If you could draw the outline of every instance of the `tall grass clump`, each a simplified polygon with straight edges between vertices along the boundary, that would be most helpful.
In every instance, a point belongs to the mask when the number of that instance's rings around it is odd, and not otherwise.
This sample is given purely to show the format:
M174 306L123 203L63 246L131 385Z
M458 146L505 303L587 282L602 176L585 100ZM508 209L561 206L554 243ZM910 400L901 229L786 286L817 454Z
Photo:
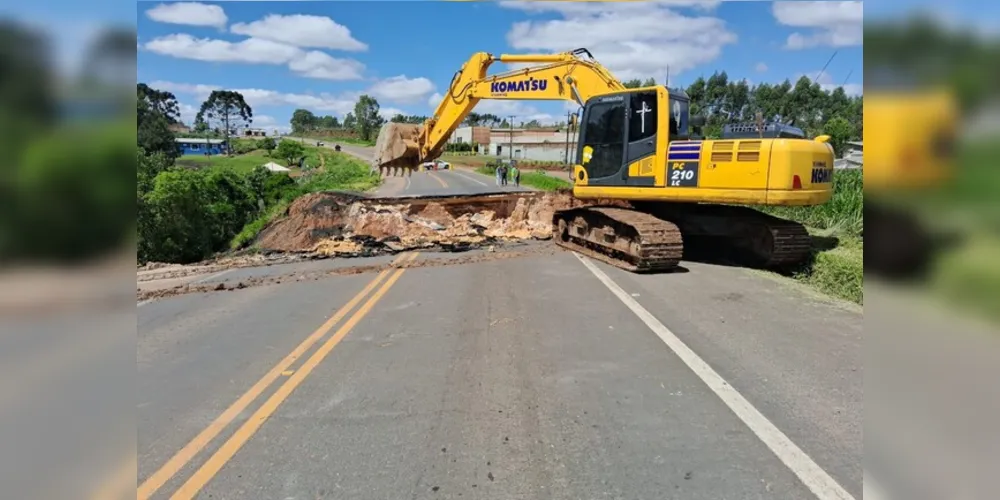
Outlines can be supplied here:
M808 207L767 207L762 210L766 212L779 217L796 221L813 228L825 230L830 233L834 233L853 236L862 234L864 225L863 214L863 174L860 170L835 170L834 175L834 191L832 199L823 205Z

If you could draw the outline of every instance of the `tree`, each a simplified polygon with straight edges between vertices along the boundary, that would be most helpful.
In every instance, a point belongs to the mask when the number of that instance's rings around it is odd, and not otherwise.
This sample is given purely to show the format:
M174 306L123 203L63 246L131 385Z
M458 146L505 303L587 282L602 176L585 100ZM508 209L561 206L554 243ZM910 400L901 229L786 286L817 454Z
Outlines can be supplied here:
M370 141L385 122L385 120L379 115L380 107L376 99L368 95L362 95L358 100L354 108L355 126L354 128L363 141Z
M293 133L304 133L316 129L317 120L316 116L310 111L303 109L296 109L293 113L290 122Z
M53 124L57 118L57 101L52 82L54 81L51 43L46 35L13 20L0 21L0 65L5 75L0 93L0 123L0 150L15 158L34 136ZM16 164L16 160L11 160L10 166ZM0 198L6 196L0 192Z
M298 163L305 153L305 149L303 145L298 142L287 140L281 140L273 154L279 158L284 159L289 166Z
M266 137L258 141L258 145L261 149L265 149L269 155L276 148L276 144L274 139L270 137Z
M175 135L170 131L168 118L163 114L151 108L149 102L144 99L136 99L137 109L136 113L137 125L136 133L137 141L137 146L149 154L162 154L171 162L180 155L175 139Z
M329 130L339 128L338 120L335 116L327 115L318 119L318 127L322 129Z
M533 119L523 125L525 129L526 128L541 128L542 126L540 122L536 119Z
M353 113L348 112L344 119L343 124L343 128L353 130L356 125L356 119Z
M99 83L116 87L127 86L136 73L137 58L134 44L137 38L137 33L135 28L119 28L107 29L100 33L86 50L81 78L86 83Z
M642 86L642 84L641 80L637 79L633 79L622 82L622 83L625 88L633 89L634 88L638 88Z
M396 113L390 120L390 122L395 123L406 123L406 116Z
M826 122L823 128L824 134L830 135L830 143L839 158L844 154L846 144L855 134L854 128L848 120L840 116L836 116Z
M202 105L195 121L209 123L222 130L226 142L227 152L231 155L230 136L238 126L246 126L252 123L252 109L245 101L243 95L236 91L222 90L214 90Z
M180 115L177 101L175 96L171 92L155 90L144 83L137 83L136 87L137 95L137 99L145 102L148 111L162 115L169 124L175 124L179 122Z

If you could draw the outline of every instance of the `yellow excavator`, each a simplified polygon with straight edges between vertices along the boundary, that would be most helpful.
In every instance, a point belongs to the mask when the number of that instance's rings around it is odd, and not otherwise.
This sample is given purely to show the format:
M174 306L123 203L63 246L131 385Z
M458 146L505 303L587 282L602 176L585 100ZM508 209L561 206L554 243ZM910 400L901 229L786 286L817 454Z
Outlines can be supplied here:
M440 156L448 138L481 99L569 100L582 106L576 162L572 169L574 197L593 203L556 212L552 218L555 243L632 272L669 270L676 267L687 249L699 248L759 267L783 267L800 263L810 255L811 239L803 225L762 213L744 205L801 206L823 204L832 197L834 153L825 136L810 140L792 126L758 124L727 127L721 140L697 140L692 130L705 120L690 116L688 95L662 86L628 89L584 48L565 53L537 55L495 55L477 52L456 73L434 115L421 125L389 124L382 128L376 142L374 165L410 168ZM493 75L486 74L490 65L495 62L537 65Z

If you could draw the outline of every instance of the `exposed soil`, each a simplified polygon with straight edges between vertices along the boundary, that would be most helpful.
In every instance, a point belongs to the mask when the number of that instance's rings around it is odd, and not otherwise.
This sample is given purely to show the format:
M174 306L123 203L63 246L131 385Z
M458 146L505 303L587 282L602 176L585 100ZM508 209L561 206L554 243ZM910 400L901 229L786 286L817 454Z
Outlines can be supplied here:
M520 240L545 240L551 238L553 212L581 204L568 193L521 193L494 195L450 197L367 199L332 193L316 193L299 198L290 207L286 215L263 230L254 245L265 252L300 252L330 256L368 256L414 249L462 250L500 242Z
M559 251L554 245L534 245L518 249L481 252L444 257L424 258L403 264L384 263L353 266L320 271L301 271L263 277L248 278L237 282L221 283L187 284L170 288L151 290L137 290L137 301L141 301L193 293L205 293L237 290L252 287L304 281L314 281L329 277L378 272L395 267L415 268L448 266L545 255L550 255Z

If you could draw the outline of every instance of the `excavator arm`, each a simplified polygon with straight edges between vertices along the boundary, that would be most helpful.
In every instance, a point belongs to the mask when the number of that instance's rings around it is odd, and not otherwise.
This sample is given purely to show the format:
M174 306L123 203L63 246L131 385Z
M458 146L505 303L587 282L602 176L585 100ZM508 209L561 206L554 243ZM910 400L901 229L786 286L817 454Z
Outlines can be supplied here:
M388 124L381 130L376 143L375 164L379 166L413 166L440 156L449 137L481 99L542 100L573 100L582 106L590 98L596 95L625 90L621 82L591 56L585 48L569 52L554 54L502 55L496 56L483 52L476 53L457 71L443 99L436 109L434 115L421 125ZM536 66L487 76L488 68L495 62L512 63L540 63Z

